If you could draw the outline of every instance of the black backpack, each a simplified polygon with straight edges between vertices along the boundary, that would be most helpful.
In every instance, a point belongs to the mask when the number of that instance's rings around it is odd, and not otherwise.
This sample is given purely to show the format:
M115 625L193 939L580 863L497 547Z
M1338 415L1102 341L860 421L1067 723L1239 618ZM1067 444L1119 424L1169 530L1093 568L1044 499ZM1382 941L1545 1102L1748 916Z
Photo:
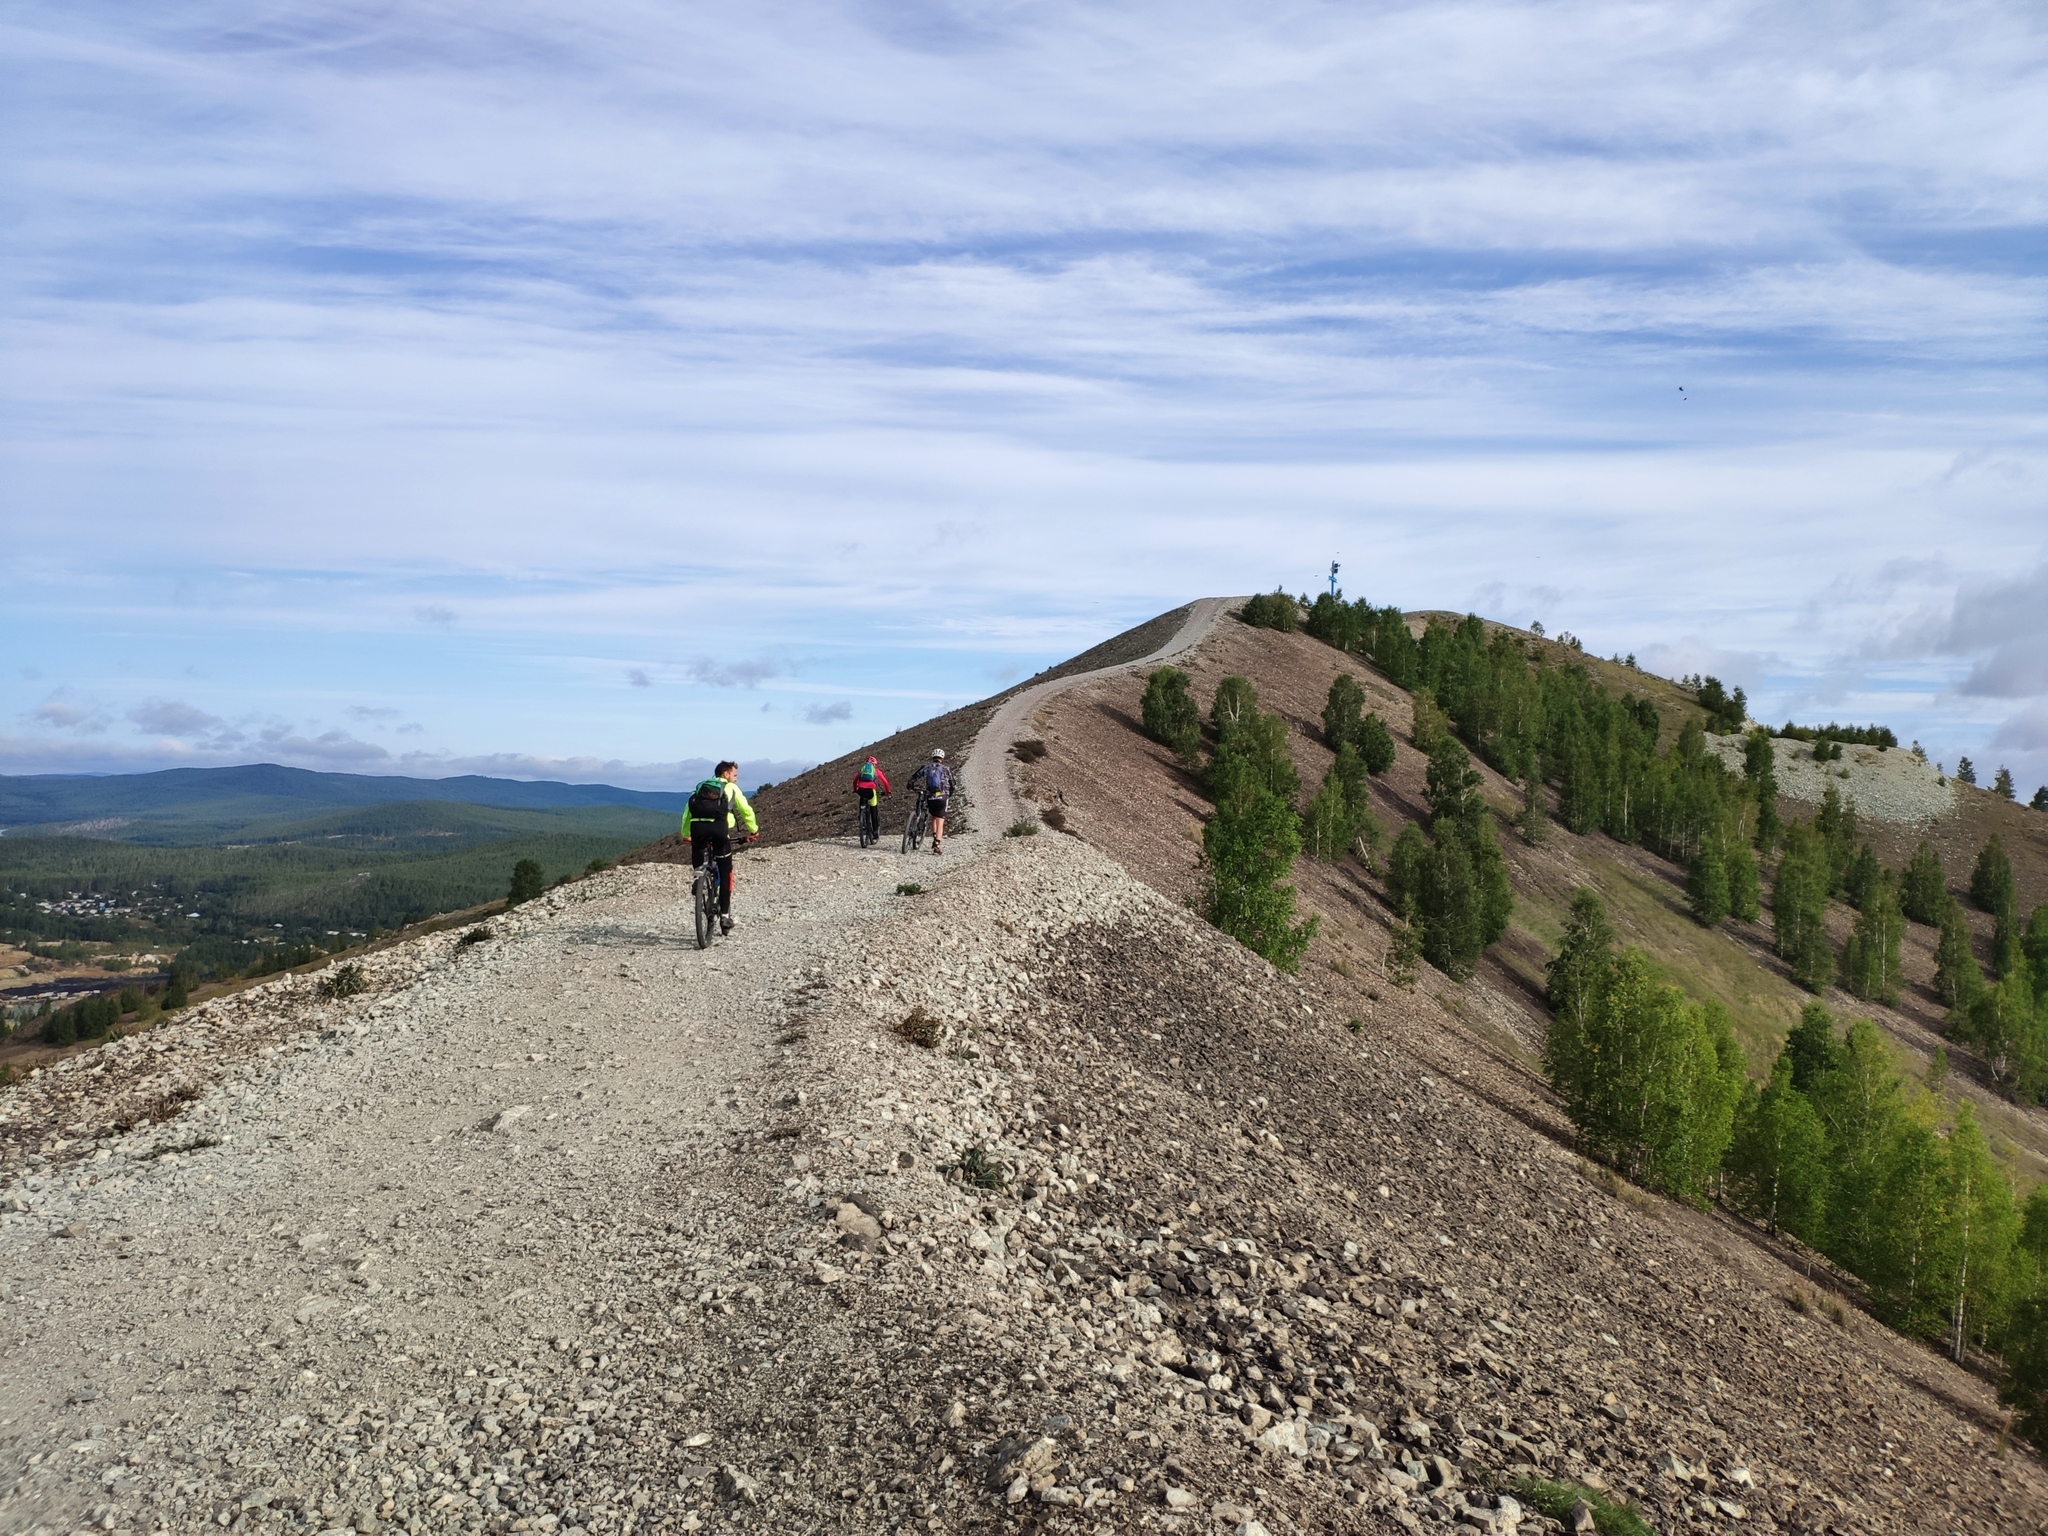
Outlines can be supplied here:
M730 808L725 780L713 778L701 782L694 791L688 803L689 818L692 824L704 823L720 830L725 829L727 816Z

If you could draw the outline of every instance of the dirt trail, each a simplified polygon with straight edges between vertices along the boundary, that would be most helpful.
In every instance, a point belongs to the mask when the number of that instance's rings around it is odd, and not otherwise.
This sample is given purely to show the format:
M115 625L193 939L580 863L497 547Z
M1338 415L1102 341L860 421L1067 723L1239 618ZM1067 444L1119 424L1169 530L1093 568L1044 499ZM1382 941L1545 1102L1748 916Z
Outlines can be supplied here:
M1009 746L1018 737L1033 734L1029 724L1034 714L1053 697L1072 687L1138 668L1156 666L1200 645L1219 620L1244 598L1198 599L1178 632L1157 651L1134 662L1050 681L1022 691L1007 700L983 728L968 751L962 774L965 795L977 828L997 833L1013 824L1022 813L1013 787Z

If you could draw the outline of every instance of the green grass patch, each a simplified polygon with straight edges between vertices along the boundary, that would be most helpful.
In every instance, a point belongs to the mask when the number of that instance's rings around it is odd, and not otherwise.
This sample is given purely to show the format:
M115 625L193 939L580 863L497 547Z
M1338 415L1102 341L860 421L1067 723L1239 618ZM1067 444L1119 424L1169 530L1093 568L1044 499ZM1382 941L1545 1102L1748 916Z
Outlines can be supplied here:
M922 894L924 887L918 882L911 881L899 883L896 887L896 895L909 897Z
M1592 1512L1596 1528L1604 1536L1656 1536L1654 1529L1632 1506L1612 1499L1605 1493L1582 1484L1525 1478L1512 1489L1516 1498L1550 1518L1560 1521L1570 1530L1573 1508L1582 1499Z

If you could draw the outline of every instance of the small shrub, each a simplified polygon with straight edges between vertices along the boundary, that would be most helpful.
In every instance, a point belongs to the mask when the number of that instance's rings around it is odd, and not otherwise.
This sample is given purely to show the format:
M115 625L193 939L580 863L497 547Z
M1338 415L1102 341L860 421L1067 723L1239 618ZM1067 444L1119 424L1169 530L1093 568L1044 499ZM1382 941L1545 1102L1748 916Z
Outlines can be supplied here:
M1027 818L1020 818L1004 831L1004 837L1018 838L1036 835L1039 829L1037 823Z
M1352 1034L1357 1035L1362 1034L1364 1025L1362 1019L1355 1017L1347 1021L1346 1027Z
M914 1044L927 1049L935 1048L940 1042L943 1034L943 1023L930 1015L921 1004L915 1006L898 1024L897 1031L900 1036Z
M1049 748L1043 740L1028 738L1015 741L1012 750L1020 761L1027 764L1039 761L1047 755Z
M1058 806L1046 807L1040 814L1043 823L1057 832L1064 832L1068 830L1064 809Z
M1787 1304L1794 1311L1802 1316L1810 1315L1813 1309L1811 1301L1802 1289L1795 1285L1786 1298Z
M896 887L896 895L908 897L913 897L922 893L924 888L920 883L912 881L899 883Z
M161 1001L162 1011L169 1012L186 1007L189 1002L189 981L185 971L174 969L164 991Z
M494 934L486 927L478 927L464 933L458 941L458 948L469 946L489 941L494 938Z
M341 999L360 994L368 990L368 980L360 965L350 962L339 967L320 981L319 990L322 996L332 999Z
M995 1191L1007 1189L1009 1181L1007 1171L1002 1163L989 1155L984 1147L978 1145L963 1150L954 1162L939 1165L937 1172L947 1176L957 1175L960 1181L978 1188Z
M61 1048L75 1044L78 1038L77 1021L75 1014L69 1009L52 1015L43 1026L41 1033L43 1041L48 1045Z
M602 872L612 867L610 862L602 858L595 858L586 866L585 875L592 875Z

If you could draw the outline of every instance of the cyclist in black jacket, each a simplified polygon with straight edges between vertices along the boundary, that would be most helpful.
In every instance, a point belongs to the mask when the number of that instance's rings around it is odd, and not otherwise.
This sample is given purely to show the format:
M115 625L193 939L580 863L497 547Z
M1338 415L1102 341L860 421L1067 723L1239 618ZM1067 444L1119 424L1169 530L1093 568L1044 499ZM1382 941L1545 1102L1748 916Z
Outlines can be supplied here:
M932 826L932 854L941 853L947 805L954 788L952 773L945 760L946 754L942 748L933 748L930 760L912 775L908 787L912 794L923 798Z

